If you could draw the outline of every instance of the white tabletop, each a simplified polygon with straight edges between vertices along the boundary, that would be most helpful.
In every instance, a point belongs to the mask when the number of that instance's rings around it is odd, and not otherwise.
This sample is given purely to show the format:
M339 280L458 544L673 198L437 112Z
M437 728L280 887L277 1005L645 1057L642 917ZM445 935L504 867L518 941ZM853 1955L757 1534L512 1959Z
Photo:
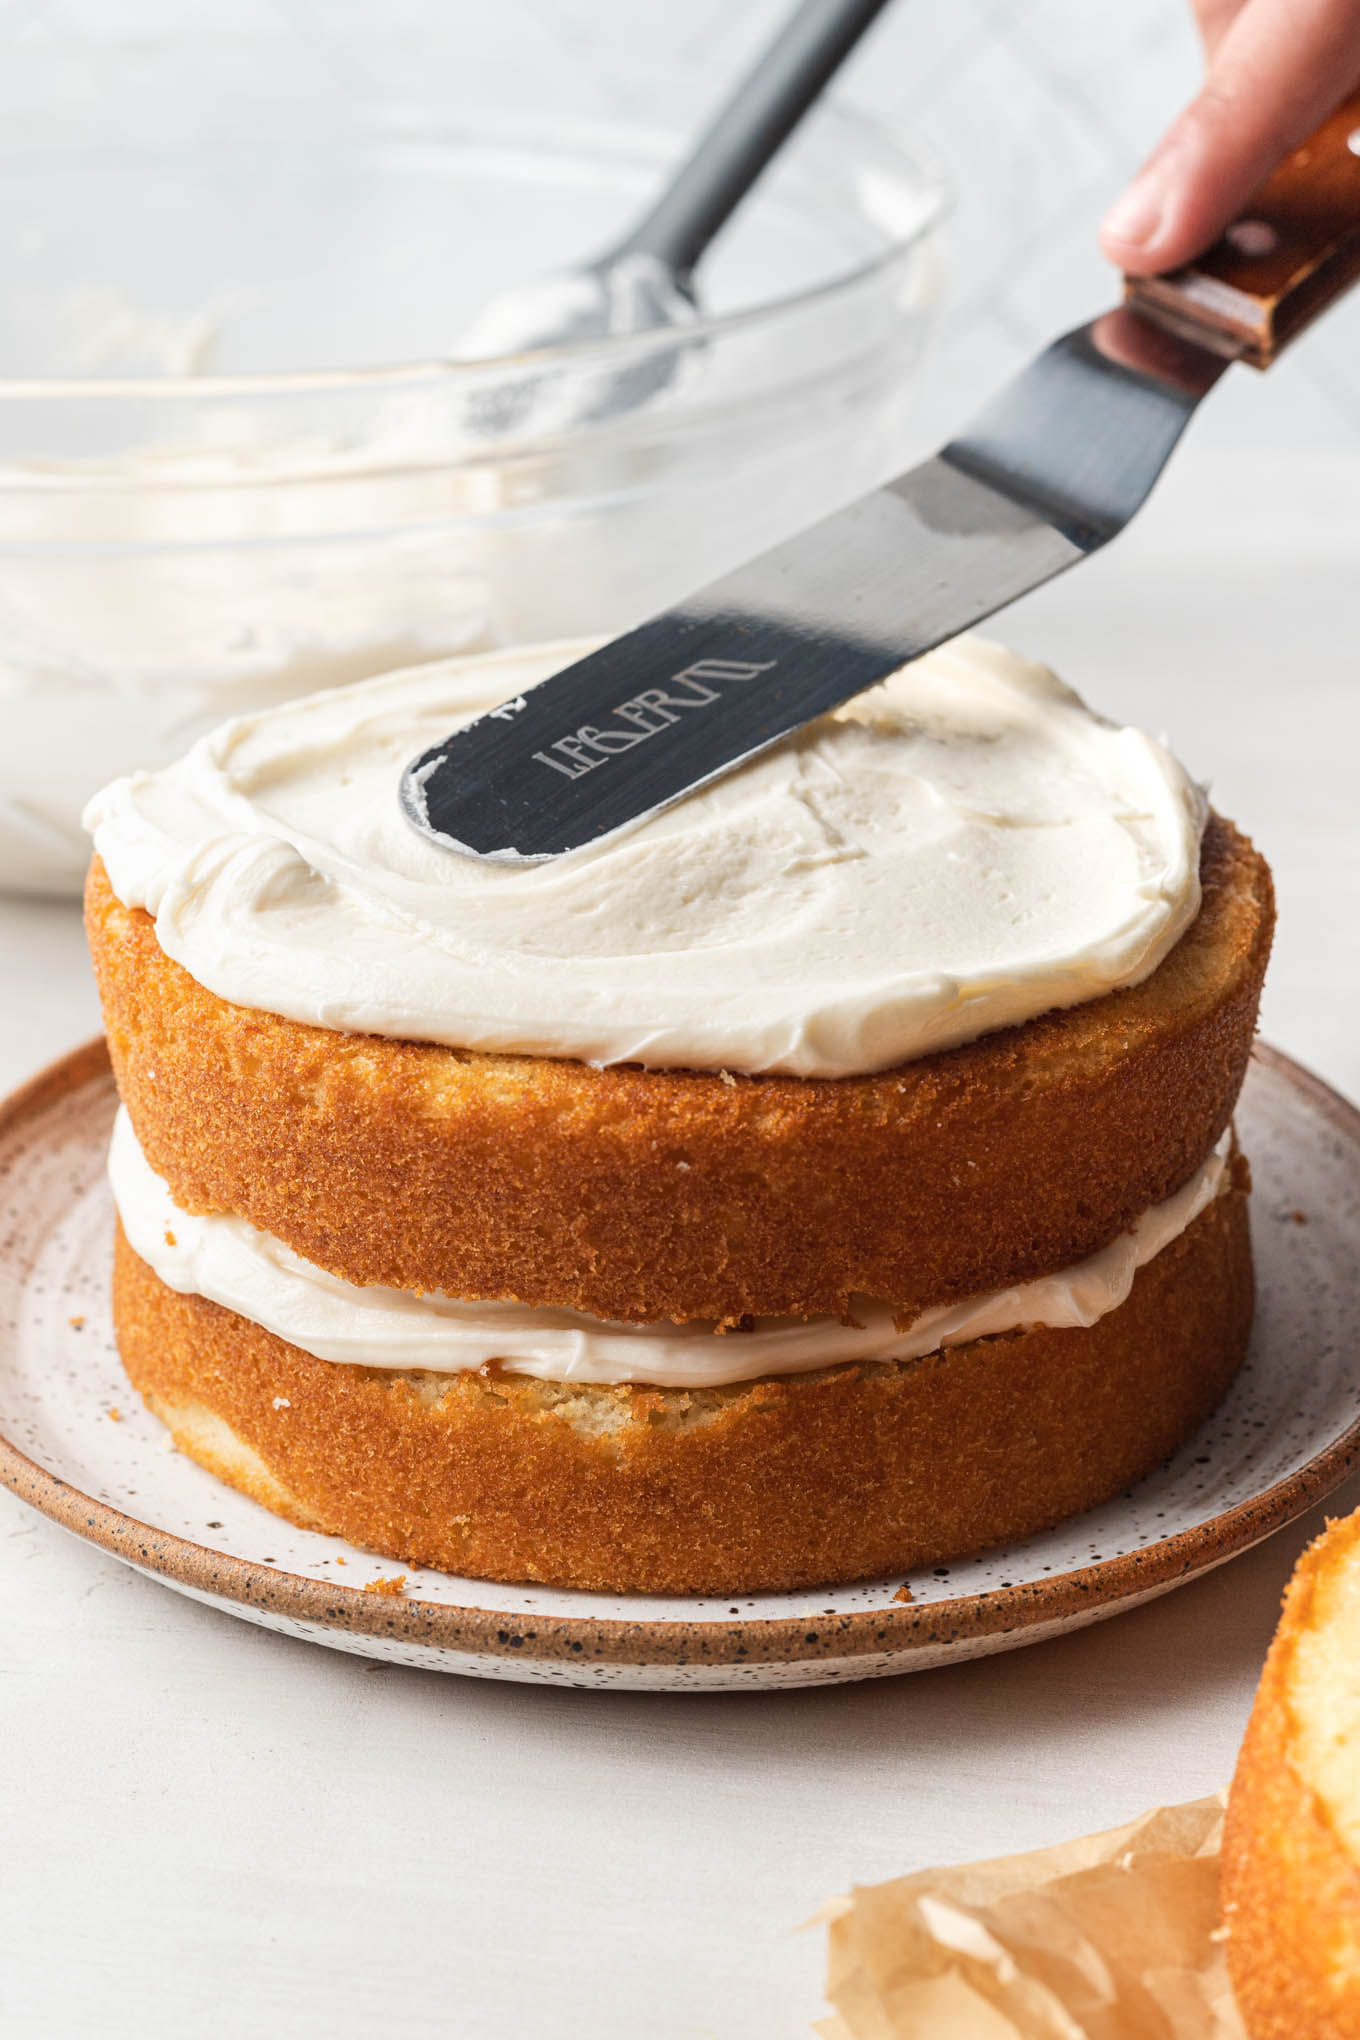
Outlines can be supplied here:
M17 2035L189 2040L246 2033L357 2040L393 2035L757 2040L804 2033L821 2008L822 1934L794 1931L828 1893L929 1864L1037 1845L1213 1788L1228 1776L1288 1569L1323 1512L1164 1600L1061 1641L942 1671L823 1691L695 1698L534 1689L382 1666L279 1637L178 1598L0 1495L0 1783L6 1866L0 1888L0 2027ZM1167 730L1225 811L1248 826L1276 866L1282 918L1263 1031L1343 1089L1360 1091L1354 884L1360 865L1360 696L1355 609L1360 467L1354 456L1244 457L1187 450L1142 521L1113 551L1011 613L1004 634L1054 663L1107 712ZM0 1077L6 1086L95 1030L96 1008L73 907L0 901ZM1331 1513L1360 1502L1359 1484L1332 1501Z

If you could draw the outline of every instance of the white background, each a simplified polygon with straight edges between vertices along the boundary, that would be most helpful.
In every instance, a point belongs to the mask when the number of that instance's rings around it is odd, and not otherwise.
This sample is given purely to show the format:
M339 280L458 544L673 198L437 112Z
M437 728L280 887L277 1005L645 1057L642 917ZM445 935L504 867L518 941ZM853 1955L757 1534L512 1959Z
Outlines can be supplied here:
M22 2036L480 2036L637 2035L744 2040L805 2032L818 2010L822 1936L793 1931L826 1894L927 1864L1039 1844L1209 1790L1228 1776L1285 1576L1318 1516L1167 1600L1070 1639L968 1666L871 1685L776 1696L673 1698L538 1690L379 1667L267 1634L169 1595L4 1498L0 1503L0 2027ZM1283 914L1264 1031L1346 1090L1360 1091L1354 891L1360 836L1354 789L1360 732L1356 615L1360 529L1360 385L1355 304L1312 335L1267 380L1234 370L1136 528L1108 554L1010 613L1004 634L1056 664L1105 710L1165 729L1276 865ZM1193 42L1172 0L903 0L856 62L850 93L948 159L958 189L952 319L918 414L923 446L936 440L1037 341L1109 296L1091 225L1193 72ZM59 905L0 903L0 1077L7 1085L95 1029L96 1012L73 911ZM759 0L501 0L538 39L649 38L733 71L779 8ZM33 57L44 36L86 34L109 64L153 29L156 10L128 0L8 0L0 30ZM281 63L312 37L339 45L358 0L198 8L223 45L272 36ZM392 91L427 57L432 11L448 36L475 36L477 8L392 5Z

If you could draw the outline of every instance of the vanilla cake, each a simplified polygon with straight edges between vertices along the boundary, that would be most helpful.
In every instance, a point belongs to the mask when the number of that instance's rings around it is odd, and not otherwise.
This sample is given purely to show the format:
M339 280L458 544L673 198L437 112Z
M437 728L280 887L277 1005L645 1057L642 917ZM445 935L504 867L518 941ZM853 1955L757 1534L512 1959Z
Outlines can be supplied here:
M1274 924L1268 868L1159 743L1098 719L1048 671L977 640L959 640L657 817L545 866L490 865L437 848L404 823L395 792L402 766L451 727L531 685L585 648L562 645L423 667L228 723L167 770L116 782L92 803L88 925L123 1109L113 1147L117 1337L131 1379L183 1449L278 1512L402 1560L487 1577L628 1590L720 1593L840 1581L908 1568L1029 1532L1107 1497L1160 1461L1213 1409L1242 1359L1253 1309L1245 1163L1230 1134Z
M1302 1557L1287 1590L1282 1618L1269 1653L1231 1789L1225 1826L1222 1875L1230 1975L1251 2040L1360 2040L1360 1514L1332 1522Z

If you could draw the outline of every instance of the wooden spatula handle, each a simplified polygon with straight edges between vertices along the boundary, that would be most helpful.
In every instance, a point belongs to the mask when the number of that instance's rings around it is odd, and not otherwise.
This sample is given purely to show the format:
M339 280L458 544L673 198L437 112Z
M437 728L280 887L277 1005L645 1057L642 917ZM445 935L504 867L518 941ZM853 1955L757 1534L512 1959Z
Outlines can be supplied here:
M1287 343L1360 277L1360 95L1350 97L1270 175L1220 242L1192 265L1161 277L1125 279L1125 299L1178 331L1261 368L1268 367Z

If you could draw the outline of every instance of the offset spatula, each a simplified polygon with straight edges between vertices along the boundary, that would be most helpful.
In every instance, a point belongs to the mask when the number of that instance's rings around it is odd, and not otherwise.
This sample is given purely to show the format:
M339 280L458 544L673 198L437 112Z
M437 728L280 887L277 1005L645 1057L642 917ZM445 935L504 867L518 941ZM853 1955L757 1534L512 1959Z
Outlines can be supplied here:
M677 800L1105 545L1141 507L1195 408L1234 359L1267 368L1282 347L1360 275L1360 95L1353 97L1274 173L1224 240L1194 267L1149 281L1126 281L1125 304L1056 341L1005 388L969 430L934 457L453 734L408 766L401 783L402 804L413 825L451 850L502 861L535 862L584 846Z

